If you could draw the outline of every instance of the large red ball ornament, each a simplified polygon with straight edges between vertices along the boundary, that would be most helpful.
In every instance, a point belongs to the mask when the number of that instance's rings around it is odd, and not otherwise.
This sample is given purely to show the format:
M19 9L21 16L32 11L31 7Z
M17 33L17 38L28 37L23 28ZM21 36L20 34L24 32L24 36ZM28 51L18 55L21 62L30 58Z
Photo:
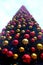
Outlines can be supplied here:
M12 30L11 29L10 34L14 34L15 32L16 31Z
M41 53L40 56L41 59L43 59L43 53Z
M18 40L14 40L13 39L12 44L16 46L17 44L18 46L19 41Z
M34 52L36 51L35 47L31 47L31 51Z
M30 30L26 30L26 33L30 33Z
M31 61L31 58L29 54L24 54L22 58L23 60L23 62L28 63L32 62Z
M29 39L30 37L30 35L29 34L25 34L24 37L25 38Z
M33 38L32 37L31 42L35 42L35 39Z
M35 36L35 32L33 31L29 33L31 34L30 35L33 37Z
M13 52L12 51L8 51L7 54L8 57L12 57L13 56Z
M5 47L2 51L3 54L6 54L8 51L7 47L6 49Z
M38 35L38 39L42 39L42 36L40 35Z

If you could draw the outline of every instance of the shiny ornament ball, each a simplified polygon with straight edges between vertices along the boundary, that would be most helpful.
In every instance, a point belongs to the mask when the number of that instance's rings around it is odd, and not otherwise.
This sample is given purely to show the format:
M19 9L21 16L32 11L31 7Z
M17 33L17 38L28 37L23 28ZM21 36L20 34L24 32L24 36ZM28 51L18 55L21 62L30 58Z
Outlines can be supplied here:
M43 49L43 45L40 43L37 44L37 49L42 50Z
M18 58L18 54L13 54L13 58L16 59Z
M40 56L41 59L43 59L43 53L41 53Z
M17 28L21 28L21 24L20 23L17 27Z
M15 31L19 33L20 31L20 29L18 29Z
M32 53L31 57L33 58L31 59L35 59L33 60L37 59L37 54L36 53Z
M8 40L5 40L4 42L3 40L3 44L4 46L9 44Z
M22 57L24 63L30 63L31 62L31 58L29 54L24 54Z
M30 37L30 35L29 34L25 34L24 37L25 38L29 39Z
M42 35L42 32L37 33L40 35Z
M19 41L18 40L14 40L13 39L12 44L16 46L17 44L18 46Z
M0 52L2 50L1 46L0 48Z
M35 40L33 37L31 40L32 43L36 41Z
M24 52L25 48L24 50L24 47L20 47L19 50L20 52Z
M9 57L12 57L13 56L13 52L12 51L8 51L6 55Z
M38 35L38 39L42 39L42 35Z
M33 38L35 35L35 31L31 31L33 32L30 32L30 34Z
M11 40L12 38L12 36L10 36L9 35L8 40Z
M16 40L17 39L20 37L20 33L17 33L15 36Z
M25 30L22 30L21 33L25 33Z
M12 29L10 32L11 35L15 33L14 29L13 31Z
M37 40L37 37L35 35L34 39Z
M22 40L22 42L25 46L26 45L29 43L29 40L25 38Z
M8 51L7 47L6 49L5 47L2 51L3 54L6 54Z
M29 26L29 29L32 29L32 26Z
M35 47L31 47L31 51L34 52L36 51Z
M42 29L39 27L36 29L39 31Z

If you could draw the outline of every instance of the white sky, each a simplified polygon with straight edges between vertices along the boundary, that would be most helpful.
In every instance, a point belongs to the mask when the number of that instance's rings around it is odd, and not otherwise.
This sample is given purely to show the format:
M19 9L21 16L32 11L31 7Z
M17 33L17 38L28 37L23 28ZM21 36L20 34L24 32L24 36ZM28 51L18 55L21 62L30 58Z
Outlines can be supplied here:
M26 7L28 10L33 16L40 25L43 30L43 0L0 0L0 33L1 31L7 24L12 18L15 13L16 15L16 13L22 5L26 6Z

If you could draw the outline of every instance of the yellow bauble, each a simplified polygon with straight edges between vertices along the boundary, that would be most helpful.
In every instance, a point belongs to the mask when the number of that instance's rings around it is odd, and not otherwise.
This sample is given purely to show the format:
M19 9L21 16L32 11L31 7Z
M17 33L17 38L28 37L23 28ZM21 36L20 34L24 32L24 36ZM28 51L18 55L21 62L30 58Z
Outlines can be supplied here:
M39 31L42 29L39 27L36 29Z
M20 37L20 33L16 33L19 35Z
M10 29L14 28L14 25L12 25L11 24Z
M20 52L24 52L24 47L20 47L19 50Z
M37 49L42 50L43 49L43 45L40 43L37 44Z
M0 49L1 50L2 50L1 46Z
M19 58L18 57L18 54L14 54L13 57L15 59Z
M20 32L20 29L17 29L16 32Z
M6 39L6 36L1 36L2 41L3 40Z
M4 41L3 42L4 47L6 44L7 46L9 42L6 40Z
M17 27L20 28L21 28L21 27L20 23Z
M30 30L32 27L33 26L29 26Z
M35 35L34 39L37 40L37 37Z
M22 26L25 27L27 25L23 24Z
M42 35L42 32L37 33L40 35Z
M8 40L11 40L12 38L12 36L10 36L9 35Z
M7 31L6 34L9 34L10 32L11 31Z
M27 39L23 39L22 42L25 46L26 45L29 43L29 40Z
M25 30L22 30L21 33L25 33Z
M33 58L31 59L35 59L33 60L37 59L37 54L36 53L32 53L31 57Z

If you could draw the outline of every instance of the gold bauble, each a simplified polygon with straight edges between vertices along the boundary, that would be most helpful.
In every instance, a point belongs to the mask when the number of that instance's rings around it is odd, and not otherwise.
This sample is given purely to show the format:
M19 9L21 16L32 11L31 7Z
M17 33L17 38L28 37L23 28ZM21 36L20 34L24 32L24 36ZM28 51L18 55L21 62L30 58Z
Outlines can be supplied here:
M40 35L42 35L42 32L37 33Z
M25 30L22 30L21 33L25 33Z
M20 23L17 27L20 28L21 28L21 27Z
M29 26L30 29L32 29L32 26Z
M18 54L14 54L13 57L15 59L19 58L18 57Z
M0 52L2 50L1 46L0 48Z
M9 35L8 40L11 40L12 38L12 36L10 36Z
M26 27L26 25L24 24L21 26Z
M16 33L19 35L20 37L20 33Z
M6 36L1 36L2 41L3 40L6 39Z
M12 65L16 65L18 64L14 64Z
M25 46L26 45L29 43L29 40L27 39L23 39L22 42Z
M37 37L35 35L34 39L37 40Z
M8 41L8 40L7 40L3 41L3 43L4 47L6 44L7 46L9 42Z
M22 18L23 21L26 21L24 20L26 19Z
M33 60L37 59L37 54L36 53L32 53L31 57L33 58L31 59L35 59Z
M16 32L20 32L20 29L17 29Z
M24 52L24 47L20 47L19 50L20 52Z
M36 29L39 31L42 29L39 27Z
M40 43L37 44L37 49L42 50L43 49L43 45Z
M6 34L9 34L10 32L11 31L7 31Z
M11 25L11 28L14 28L14 25Z

